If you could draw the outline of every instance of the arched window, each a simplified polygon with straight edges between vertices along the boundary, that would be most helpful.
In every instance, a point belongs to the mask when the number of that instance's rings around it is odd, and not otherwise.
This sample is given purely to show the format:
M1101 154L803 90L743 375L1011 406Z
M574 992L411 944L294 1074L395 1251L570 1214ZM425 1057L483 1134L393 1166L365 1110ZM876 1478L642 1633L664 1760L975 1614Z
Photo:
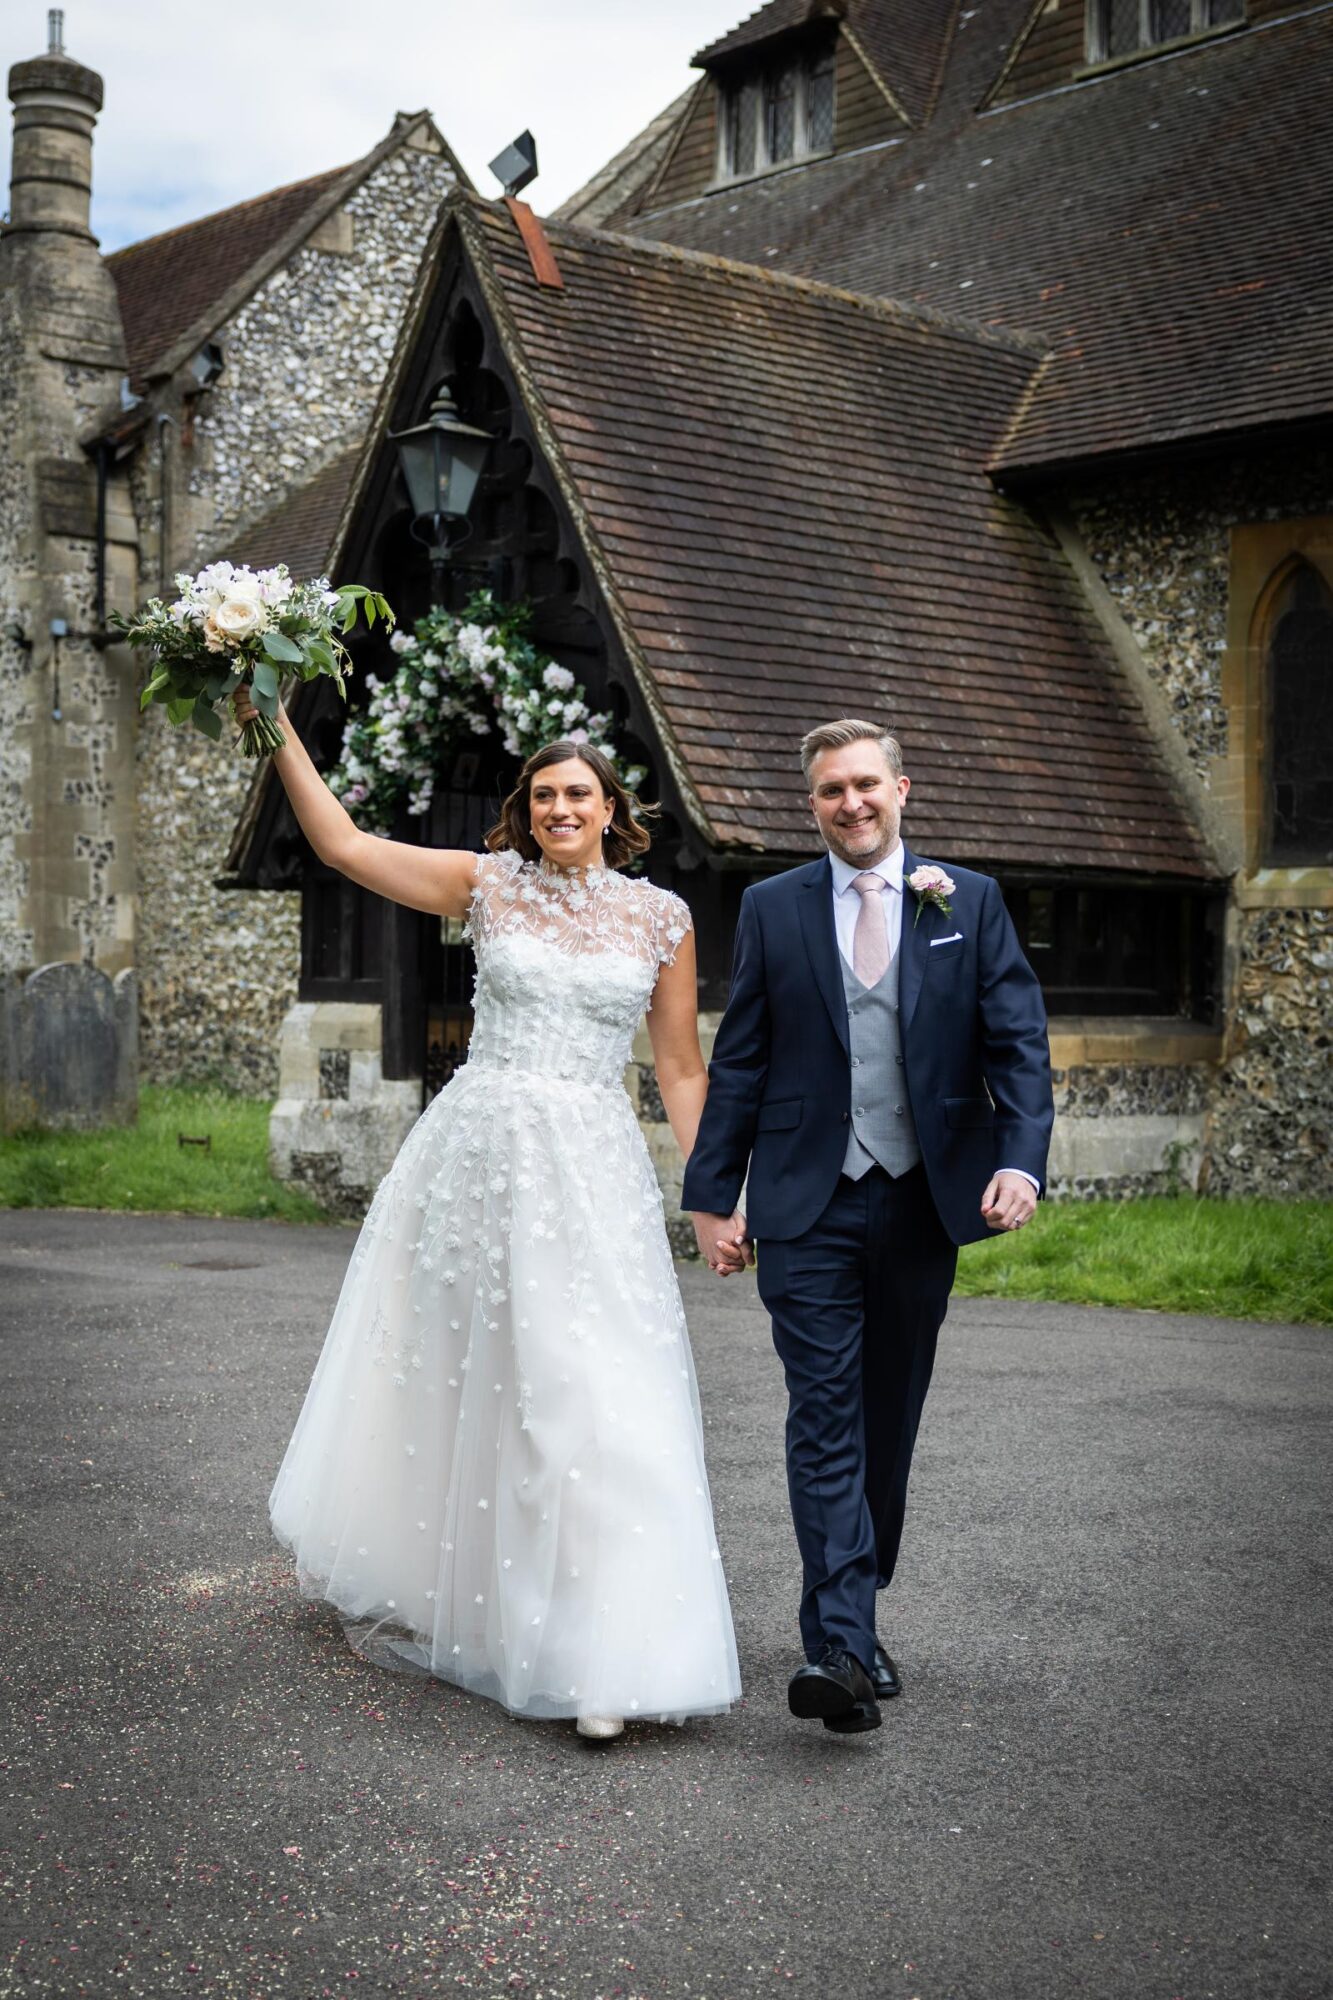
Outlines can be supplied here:
M1333 864L1333 594L1315 568L1299 561L1281 587L1270 614L1267 656L1268 725L1267 792L1267 860L1274 865Z

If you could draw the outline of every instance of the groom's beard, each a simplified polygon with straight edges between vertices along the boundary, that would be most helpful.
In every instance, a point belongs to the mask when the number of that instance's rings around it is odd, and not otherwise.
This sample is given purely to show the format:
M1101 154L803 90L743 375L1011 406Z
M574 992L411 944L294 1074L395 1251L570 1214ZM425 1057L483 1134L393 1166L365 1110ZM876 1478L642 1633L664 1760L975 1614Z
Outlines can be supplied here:
M874 867L894 851L899 839L900 821L896 816L890 821L883 815L877 814L874 820L850 827L841 827L835 823L821 830L829 850L850 865L865 869ZM856 845L851 844L847 836L860 835Z

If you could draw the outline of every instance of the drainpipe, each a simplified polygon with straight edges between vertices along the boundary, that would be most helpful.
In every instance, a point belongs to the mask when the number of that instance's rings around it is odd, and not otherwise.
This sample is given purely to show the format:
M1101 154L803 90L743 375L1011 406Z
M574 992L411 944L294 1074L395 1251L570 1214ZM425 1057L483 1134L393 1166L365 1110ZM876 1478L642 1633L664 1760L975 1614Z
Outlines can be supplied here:
M98 642L102 641L106 632L107 507L107 489L112 448L106 439L98 441L95 460L96 470L96 525L95 529L96 549L94 630Z
M157 419L159 490L159 591L166 596L169 578L170 534L169 503L170 486L165 432L168 426L175 427L175 419L164 412L158 412Z

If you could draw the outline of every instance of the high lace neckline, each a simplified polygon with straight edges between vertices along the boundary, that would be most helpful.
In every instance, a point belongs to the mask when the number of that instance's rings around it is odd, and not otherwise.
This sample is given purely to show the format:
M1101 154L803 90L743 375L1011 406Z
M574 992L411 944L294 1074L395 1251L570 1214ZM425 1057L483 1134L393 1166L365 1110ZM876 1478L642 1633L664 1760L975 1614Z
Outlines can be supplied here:
M609 879L615 872L602 861L563 867L544 858L535 866L539 879L558 887L575 886L587 888L600 879Z

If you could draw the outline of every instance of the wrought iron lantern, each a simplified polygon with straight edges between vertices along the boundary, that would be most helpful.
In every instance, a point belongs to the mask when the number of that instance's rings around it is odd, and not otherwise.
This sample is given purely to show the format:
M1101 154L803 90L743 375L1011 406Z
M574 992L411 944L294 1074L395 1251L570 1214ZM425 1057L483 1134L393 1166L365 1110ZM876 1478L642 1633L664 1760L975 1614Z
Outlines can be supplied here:
M397 447L399 462L413 511L412 536L428 548L433 572L444 566L450 553L472 532L467 518L492 440L489 433L461 420L447 384L439 385L426 421L390 437Z

